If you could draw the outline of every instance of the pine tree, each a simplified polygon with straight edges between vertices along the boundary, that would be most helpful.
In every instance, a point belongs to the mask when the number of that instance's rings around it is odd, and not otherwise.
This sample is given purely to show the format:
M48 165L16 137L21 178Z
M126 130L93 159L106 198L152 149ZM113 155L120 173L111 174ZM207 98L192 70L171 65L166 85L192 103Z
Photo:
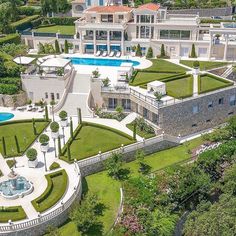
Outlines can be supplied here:
M68 42L69 41L65 40L65 47L64 52L67 53L69 52L69 47Z
M134 55L139 56L140 56L141 58L142 54L141 48L139 43L136 48L136 54Z
M3 150L2 148L3 152L3 156L6 156L6 148L5 139L6 138L2 137L2 146Z
M14 137L16 146L17 154L21 153L20 152L20 149L18 139L16 135Z
M149 47L147 53L146 58L153 58L153 51L152 47Z
M37 132L35 123L35 119L34 118L32 119L33 131L34 135L37 135Z
M196 55L195 44L192 44L191 54L190 57L192 58L196 58L197 56Z
M166 56L164 44L162 44L161 47L161 55L159 56L164 57Z
M59 54L60 53L60 49L59 45L58 40L55 40L55 50L56 54Z

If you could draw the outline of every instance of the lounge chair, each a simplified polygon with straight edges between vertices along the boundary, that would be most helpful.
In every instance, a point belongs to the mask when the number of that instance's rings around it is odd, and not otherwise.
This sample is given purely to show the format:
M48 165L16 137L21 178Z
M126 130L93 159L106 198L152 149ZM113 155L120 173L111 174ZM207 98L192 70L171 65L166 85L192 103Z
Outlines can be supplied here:
M101 51L99 50L98 50L95 55L96 57L97 55L97 57L101 55Z
M121 57L121 52L119 51L116 52L116 57Z
M113 52L112 50L109 55L109 57L113 57L115 54L114 50Z
M43 112L44 111L44 107L40 107L38 110L38 112Z
M105 57L107 56L107 51L103 51L102 56Z
M28 105L27 107L27 111L32 111L33 108L32 105Z

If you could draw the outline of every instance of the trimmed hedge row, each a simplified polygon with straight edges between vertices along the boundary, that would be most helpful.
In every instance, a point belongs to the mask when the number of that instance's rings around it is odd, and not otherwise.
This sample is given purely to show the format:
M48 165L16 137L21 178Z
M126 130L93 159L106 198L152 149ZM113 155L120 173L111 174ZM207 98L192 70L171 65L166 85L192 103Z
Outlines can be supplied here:
M7 34L9 35L4 36L6 37L0 38L0 46L6 44L12 44L10 43L20 44L21 41L20 36L19 34Z
M198 77L198 94L201 94L211 92L216 90L216 88L206 89L208 90L201 91L201 77L206 76L210 77L221 82L225 84L226 85L222 85L219 89L222 89L233 85L235 83L226 80L222 78L208 74L206 73L207 74L203 74L199 76Z
M236 22L236 20L230 20L216 19L207 19L209 18L205 19L204 18L200 20L200 23L204 23L202 24L207 23L219 23L220 24L222 22L227 22L231 23L232 22Z
M20 120L8 121L1 123L0 122L0 126L15 124L22 123L29 123L27 122L31 123L32 121L32 119L24 119ZM35 118L35 120L34 118L35 122L46 122L46 120L42 118ZM47 122L50 123L50 122L51 121Z
M51 18L44 18L47 20L52 24L61 25L70 25L74 26L74 22L79 18L75 17L62 17L64 18L58 17L53 17Z
M50 165L49 169L52 170L54 170L60 168L60 164L56 163L58 162L54 162Z
M68 182L68 176L65 170L62 170L49 174L45 176L47 181L47 187L45 191L37 198L35 199L31 202L35 209L39 212L43 212L48 209L55 205L63 196L64 195L67 188ZM53 182L53 178L58 178L61 177L61 180L59 181L59 185L55 185ZM52 195L54 194L55 196Z
M9 221L9 220L14 221L18 221L26 218L27 217L25 212L21 206L13 206L11 207L0 207L0 221L1 223L5 223Z
M11 32L15 32L16 30L21 31L25 30L29 28L32 28L33 27L31 22L34 20L38 19L41 16L37 15L32 15L34 16L29 16L18 21L14 22L10 24Z
M0 94L6 94L10 95L17 94L19 91L19 89L16 85L12 84L0 84Z

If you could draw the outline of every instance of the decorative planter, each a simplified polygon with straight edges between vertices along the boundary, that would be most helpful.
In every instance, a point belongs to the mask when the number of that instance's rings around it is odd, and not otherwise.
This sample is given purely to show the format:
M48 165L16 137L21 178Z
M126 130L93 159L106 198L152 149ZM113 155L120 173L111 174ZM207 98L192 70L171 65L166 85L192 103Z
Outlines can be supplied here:
M34 161L28 160L28 167L31 168L36 168L36 167L38 163L38 159L36 158Z
M74 52L74 49L68 49L68 53L71 54L75 53Z
M199 68L194 68L193 74L194 73L196 75L200 74L199 73Z
M57 139L59 135L59 134L58 130L57 132L51 132L51 136L53 139Z
M131 54L132 57L135 57L136 52L134 51L132 51Z
M47 143L46 144L42 144L41 143L40 148L42 152L47 152L49 148L49 144Z
M67 127L68 125L68 120L67 119L65 120L61 120L60 122L62 127Z

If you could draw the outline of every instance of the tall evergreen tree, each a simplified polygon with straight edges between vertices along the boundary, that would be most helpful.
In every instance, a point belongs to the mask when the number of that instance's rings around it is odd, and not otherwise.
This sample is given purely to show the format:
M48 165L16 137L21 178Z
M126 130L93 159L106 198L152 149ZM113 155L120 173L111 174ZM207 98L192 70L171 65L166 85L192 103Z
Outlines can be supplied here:
M60 53L60 49L58 40L55 40L55 50L56 54L59 54Z

